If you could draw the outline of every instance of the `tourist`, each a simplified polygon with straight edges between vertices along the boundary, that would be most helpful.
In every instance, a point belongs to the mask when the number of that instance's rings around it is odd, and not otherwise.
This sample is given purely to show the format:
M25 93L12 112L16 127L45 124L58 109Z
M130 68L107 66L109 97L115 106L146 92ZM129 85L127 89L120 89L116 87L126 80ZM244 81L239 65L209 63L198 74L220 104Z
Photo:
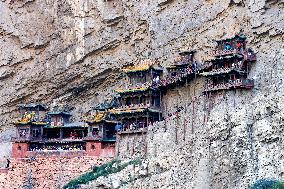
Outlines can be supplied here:
M74 136L72 131L71 130L70 137L71 138L73 139L73 135Z
M224 47L224 50L228 51L231 50L231 45L228 43L226 43Z
M74 138L77 139L78 139L78 134L75 130L74 134Z

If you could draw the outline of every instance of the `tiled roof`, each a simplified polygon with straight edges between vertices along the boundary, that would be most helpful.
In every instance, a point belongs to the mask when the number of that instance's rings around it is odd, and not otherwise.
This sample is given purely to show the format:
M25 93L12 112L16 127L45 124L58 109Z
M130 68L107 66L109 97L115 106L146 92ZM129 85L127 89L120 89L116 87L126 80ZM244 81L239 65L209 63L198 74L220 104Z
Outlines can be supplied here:
M102 112L104 113L97 113L91 117L91 118L86 121L89 123L98 123L103 121L106 116L106 112Z
M155 70L162 70L162 67L156 64L156 62L151 60L146 60L136 65L127 67L128 68L123 69L123 71L127 73L134 72L145 71L150 69L151 68Z

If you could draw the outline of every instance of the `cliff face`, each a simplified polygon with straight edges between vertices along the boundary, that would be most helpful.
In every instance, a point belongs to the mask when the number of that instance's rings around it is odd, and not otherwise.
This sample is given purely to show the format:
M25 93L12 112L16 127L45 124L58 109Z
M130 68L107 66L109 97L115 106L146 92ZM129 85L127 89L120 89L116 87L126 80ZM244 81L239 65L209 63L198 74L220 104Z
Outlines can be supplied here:
M0 148L2 157L9 154L10 146L9 139L14 133L11 123L17 116L17 104L21 103L38 101L54 106L62 106L66 104L73 110L76 119L80 119L81 113L89 111L92 104L101 102L112 94L112 90L120 84L119 68L146 58L159 60L162 65L170 65L179 49L196 49L199 62L209 58L209 53L215 46L214 39L232 35L241 30L248 36L248 45L256 51L258 61L254 64L249 77L255 79L255 88L248 92L228 93L215 101L207 123L201 124L204 114L201 102L196 107L196 116L189 111L183 115L187 127L191 127L190 117L194 116L195 132L186 136L192 138L177 146L171 145L173 134L168 130L155 136L163 136L164 141L157 142L154 137L152 143L169 144L154 151L162 157L154 161L160 161L165 155L172 158L186 151L183 157L194 156L195 160L189 166L197 166L195 174L201 177L191 177L192 182L201 178L209 179L204 188L218 188L231 182L233 187L242 188L246 178L253 180L251 176L261 172L260 177L283 177L283 96L283 81L284 57L283 40L284 16L283 12L284 4L282 0L204 0L180 1L176 0L140 1L125 0L121 1L87 0L68 1L54 0L1 0L0 5L0 96L0 107L1 123ZM173 95L173 100L167 100L189 106L188 95ZM174 164L175 158L166 165L179 169L181 162ZM185 187L184 183L177 177L176 186ZM182 146L195 146L197 151L190 151ZM175 153L165 153L165 148L169 149ZM214 167L208 171L204 171L208 165ZM197 89L196 93L200 94L202 89ZM217 181L228 179L226 183ZM205 174L211 175L210 179ZM181 158L187 163L187 159Z

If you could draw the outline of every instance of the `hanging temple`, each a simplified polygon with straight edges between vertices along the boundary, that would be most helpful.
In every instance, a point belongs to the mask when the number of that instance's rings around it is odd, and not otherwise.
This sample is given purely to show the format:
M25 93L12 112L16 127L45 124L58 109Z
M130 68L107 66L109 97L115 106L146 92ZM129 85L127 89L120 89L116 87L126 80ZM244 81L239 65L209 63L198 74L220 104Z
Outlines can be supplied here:
M203 93L207 98L221 91L241 89L252 89L254 86L254 81L247 78L251 65L256 59L256 55L251 49L246 47L246 36L239 34L231 38L217 41L217 45L216 50L212 53L214 58L206 61L201 65L196 62L194 58L195 51L188 51L180 52L178 57L172 65L166 68L168 73L165 77L163 73L164 68L155 62L147 61L141 63L137 65L128 67L122 70L126 77L126 81L115 91L117 95L109 102L105 102L93 108L93 115L89 117L81 122L70 122L71 115L70 112L62 111L48 111L48 108L42 104L23 104L19 105L19 111L22 116L18 121L14 122L17 132L17 136L13 138L12 157L17 158L23 158L38 152L75 151L79 151L90 156L104 156L113 157L115 153L115 145L119 137L123 135L140 134L144 135L147 131L147 127L155 122L163 120L163 113L161 107L163 96L167 90L182 86L200 76L206 78Z

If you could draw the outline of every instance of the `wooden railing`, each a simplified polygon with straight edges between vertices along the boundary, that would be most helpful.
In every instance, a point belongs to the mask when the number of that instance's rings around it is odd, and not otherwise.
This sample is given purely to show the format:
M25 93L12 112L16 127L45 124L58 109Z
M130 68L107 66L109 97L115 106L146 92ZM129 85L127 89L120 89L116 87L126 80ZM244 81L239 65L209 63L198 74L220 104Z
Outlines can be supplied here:
M205 88L204 92L215 91L222 90L226 90L236 88L243 88L248 89L253 88L254 84L254 81L249 79L244 79L240 80L237 80L230 82L216 85L212 86L213 85L209 86L205 87Z
M84 137L72 138L71 137L67 138L51 138L41 137L43 138L37 137L12 137L11 140L13 142L22 142L20 141L27 142L33 142L31 141L38 142L61 142L59 141L64 142L78 142L83 141Z
M242 51L235 49L231 49L233 50L216 50L211 53L212 56L220 56L232 54L239 53L243 54L242 53Z
M190 69L191 70L186 70L186 72L178 74L175 76L170 76L165 79L163 79L157 82L153 82L151 87L154 89L158 89L159 88L168 86L172 84L174 84L180 81L182 81L190 75L194 74L195 73L194 71Z
M126 112L130 111L129 112L141 109L141 110L150 109L156 110L159 111L160 109L160 107L148 104L133 104L129 106L123 106L115 108L111 110L110 109L110 113L122 112Z
M145 128L131 129L124 129L118 132L118 134L129 134L142 133L146 133L147 131L147 127L143 127Z
M240 73L245 73L247 72L239 68L233 67L229 68L225 68L215 69L207 72L203 72L199 74L206 77L207 76L211 76L220 74L224 74L229 73L233 71L236 71Z

